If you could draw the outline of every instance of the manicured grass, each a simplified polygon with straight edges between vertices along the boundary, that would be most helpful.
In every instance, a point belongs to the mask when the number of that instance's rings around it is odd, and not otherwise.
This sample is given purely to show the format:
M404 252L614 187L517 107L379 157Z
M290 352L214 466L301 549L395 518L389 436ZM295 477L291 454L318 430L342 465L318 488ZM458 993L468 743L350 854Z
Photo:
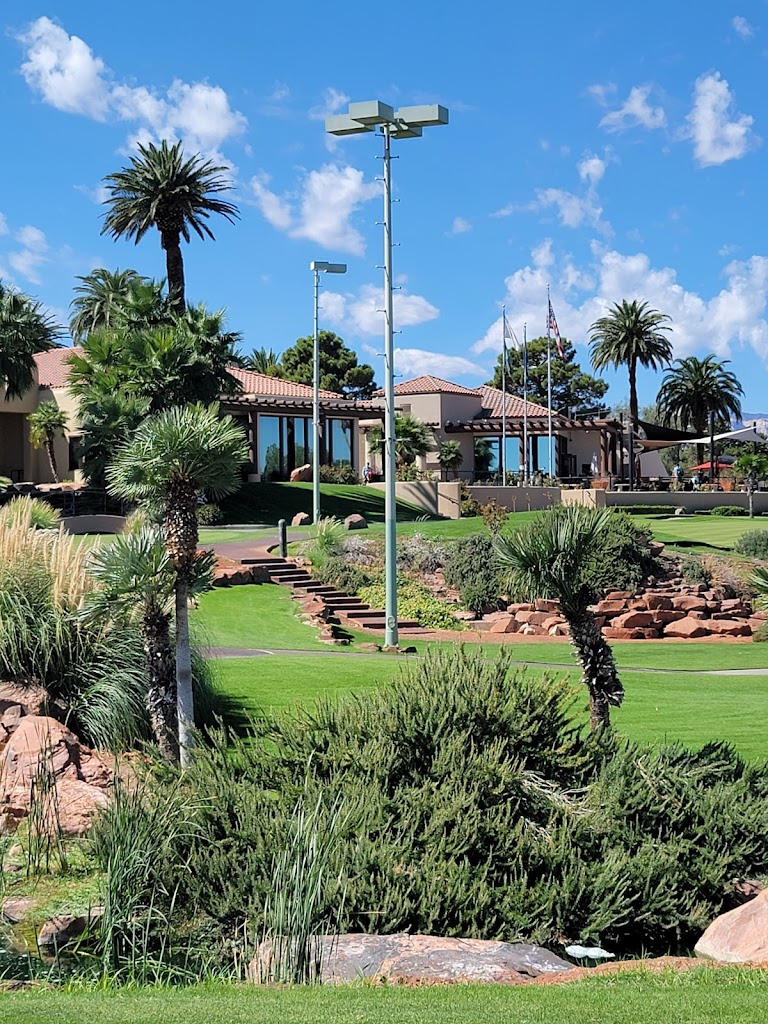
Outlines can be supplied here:
M696 748L716 739L733 743L742 755L750 759L765 758L768 751L768 676L718 677L692 673L659 675L626 671L621 674L627 695L624 705L612 714L616 729L635 740L653 743L679 741ZM243 709L246 715L297 704L309 705L322 698L334 699L385 685L394 678L406 656L384 655L373 657L332 654L324 655L268 655L246 659L228 659L215 662L217 686L230 704ZM576 685L581 673L576 669L550 668L550 674L569 677ZM528 672L545 671L530 666Z
M653 532L653 538L671 546L685 547L714 548L725 550L732 549L736 541L745 533L757 529L764 529L768 527L762 518L751 520L747 517L689 516L691 517L672 517L665 519L646 519L642 517L633 517L639 525L646 526Z
M560 1024L577 1021L581 1024L750 1024L764 1019L766 982L765 972L703 967L690 973L652 975L640 971L618 977L600 977L563 985L529 986L368 987L364 986L267 989L231 986L202 986L183 989L50 990L41 989L3 994L0 1004L0 1020L15 1024L37 1024L41 1021L76 1024L88 1019L106 1024L271 1024L278 1019L283 1024L512 1024Z
M323 648L317 639L318 631L304 623L298 616L298 604L292 599L290 589L279 585L266 583L238 587L214 589L200 597L199 607L191 616L192 627L198 643L208 646L283 649L315 650Z
M248 542L259 543L273 536L274 530L245 530L214 528L200 529L199 534L199 541L202 547L212 547L224 543L244 543Z
M312 513L312 483L246 483L233 495L223 500L221 506L226 522L238 524L251 523L276 524L282 517L289 522L297 512ZM342 519L351 514L360 513L370 522L384 522L384 491L361 485L339 485L321 484L321 508L323 516L331 516ZM397 518L404 521L413 520L425 515L424 509L403 501L397 501Z

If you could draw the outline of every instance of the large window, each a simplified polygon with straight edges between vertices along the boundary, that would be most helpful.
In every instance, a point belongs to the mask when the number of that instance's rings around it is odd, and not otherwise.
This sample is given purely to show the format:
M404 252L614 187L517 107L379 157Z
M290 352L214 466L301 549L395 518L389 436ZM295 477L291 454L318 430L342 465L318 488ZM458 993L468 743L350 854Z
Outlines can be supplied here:
M337 465L343 463L354 465L353 450L353 424L351 420L332 419L327 421L328 439L328 448L326 460L329 465Z
M312 462L312 424L310 418L260 415L258 422L258 468L263 480L288 479L292 470Z

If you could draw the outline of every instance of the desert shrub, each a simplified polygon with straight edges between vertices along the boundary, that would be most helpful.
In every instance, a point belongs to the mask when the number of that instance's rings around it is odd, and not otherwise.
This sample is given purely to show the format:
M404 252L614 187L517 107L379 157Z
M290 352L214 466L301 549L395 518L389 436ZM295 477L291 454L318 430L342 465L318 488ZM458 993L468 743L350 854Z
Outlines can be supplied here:
M370 567L383 562L383 548L382 541L369 539L354 534L344 540L342 546L342 553L345 560L351 564Z
M199 526L215 526L223 521L223 513L221 509L217 504L208 502L197 507L196 512L197 521Z
M755 630L752 636L753 642L768 642L768 619Z
M714 516L731 516L744 517L749 515L748 509L733 505L725 505L712 508L710 514Z
M457 541L450 546L445 567L445 580L448 585L458 590L461 601L464 607L479 614L490 608L497 607L503 587L502 574L498 565L491 536L483 534L475 534Z
M488 502L480 506L480 513L484 523L492 535L498 534L506 522L509 514L507 509L494 499L490 499Z
M480 504L472 495L467 484L462 482L460 486L460 513L462 518L472 517L476 517L480 515Z
M600 547L586 567L584 581L597 595L609 590L623 590L634 591L648 574L657 572L658 567L644 542L651 538L648 531L640 532L626 512L614 511L610 517L607 529L601 536ZM542 514L549 515L557 514L556 508Z
M709 587L712 583L712 575L710 571L704 564L701 558L696 556L685 556L681 561L681 574L686 582L692 584L703 584Z
M398 567L404 570L419 573L431 574L444 566L447 558L447 550L445 546L426 537L418 532L410 536L404 537L399 541L397 549L397 559Z
M314 537L302 544L300 549L301 554L309 558L315 567L320 567L325 559L341 555L345 531L343 522L333 517L327 517L319 520L315 529Z
M315 571L315 576L323 582L349 594L357 594L361 590L377 582L382 574L373 572L359 565L350 564L344 557L336 556L328 556Z
M272 888L275 856L292 843L291 823L298 803L324 806L328 820L339 807L341 823L317 904L317 919L328 921L344 907L338 926L352 931L413 932L555 943L574 941L600 944L622 955L688 950L706 924L723 909L733 880L763 876L768 869L768 766L746 764L725 744L711 744L696 753L677 745L653 748L590 735L582 727L582 703L566 681L510 669L510 651L490 659L480 651L455 649L411 662L391 686L339 702L328 702L259 720L252 738L229 743L223 735L199 751L184 780L195 820L170 853L157 884L178 886L179 901L191 914L204 915L232 938L247 920L259 935Z
M654 505L634 504L632 505L620 506L621 511L628 515L636 515L645 517L660 516L671 516L675 514L676 506L672 505Z
M41 499L24 496L19 496L12 499L0 509L0 526L11 527L18 526L43 530L51 530L58 529L61 521L61 513L47 502Z
M338 463L331 466L324 465L320 467L320 482L334 484L359 484L359 479L358 475L351 464L347 463Z
M431 629L456 630L463 628L445 603L438 598L429 590L411 578L399 576L397 584L398 604L398 615L403 618L414 619L424 628ZM375 608L384 608L386 604L386 596L384 583L380 582L358 589L357 593L361 600Z
M764 560L768 560L768 529L758 529L746 533L739 537L734 546L734 550L743 555L754 558Z
M710 578L712 586L720 590L727 597L738 597L748 600L754 596L754 589L750 583L748 570L741 564L726 556L706 554L700 556L701 565Z

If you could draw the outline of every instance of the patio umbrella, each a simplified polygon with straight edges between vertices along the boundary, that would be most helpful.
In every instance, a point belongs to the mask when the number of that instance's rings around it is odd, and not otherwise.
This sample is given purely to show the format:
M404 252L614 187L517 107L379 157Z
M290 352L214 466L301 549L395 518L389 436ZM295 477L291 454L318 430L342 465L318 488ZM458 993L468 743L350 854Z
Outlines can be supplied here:
M729 456L723 456L716 459L714 463L716 473L717 472L727 469L733 468L734 458ZM705 471L710 472L712 464L710 461L691 467L690 471Z

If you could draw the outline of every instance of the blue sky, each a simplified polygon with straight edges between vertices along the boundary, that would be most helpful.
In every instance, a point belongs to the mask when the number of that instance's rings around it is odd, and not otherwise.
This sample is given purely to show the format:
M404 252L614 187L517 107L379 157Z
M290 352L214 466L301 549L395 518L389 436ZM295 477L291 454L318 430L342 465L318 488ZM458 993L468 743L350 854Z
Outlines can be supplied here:
M312 329L311 260L345 261L348 275L327 279L321 325L337 331L381 372L381 175L380 142L371 135L335 141L324 133L324 115L345 110L349 101L379 98L395 106L437 101L450 109L450 124L394 145L396 318L397 370L406 377L427 371L474 386L486 380L500 347L502 303L515 330L544 334L547 283L562 334L576 341L584 364L589 324L615 300L640 297L672 317L675 354L729 357L746 390L745 410L765 410L768 355L768 259L765 242L767 6L762 0L704 5L692 2L503 4L480 1L453 14L445 4L418 2L257 5L235 0L224 6L133 1L128 8L87 0L62 0L47 6L3 5L0 41L0 89L6 144L0 177L0 278L40 298L63 320L76 278L96 267L134 267L146 275L162 277L165 265L156 233L137 246L100 237L101 178L124 165L137 140L175 138L230 165L242 220L215 226L216 243L195 241L184 249L189 299L228 309L231 327L245 333L244 347L287 346ZM640 401L653 401L660 377L641 374ZM611 375L610 399L626 398L625 375Z

